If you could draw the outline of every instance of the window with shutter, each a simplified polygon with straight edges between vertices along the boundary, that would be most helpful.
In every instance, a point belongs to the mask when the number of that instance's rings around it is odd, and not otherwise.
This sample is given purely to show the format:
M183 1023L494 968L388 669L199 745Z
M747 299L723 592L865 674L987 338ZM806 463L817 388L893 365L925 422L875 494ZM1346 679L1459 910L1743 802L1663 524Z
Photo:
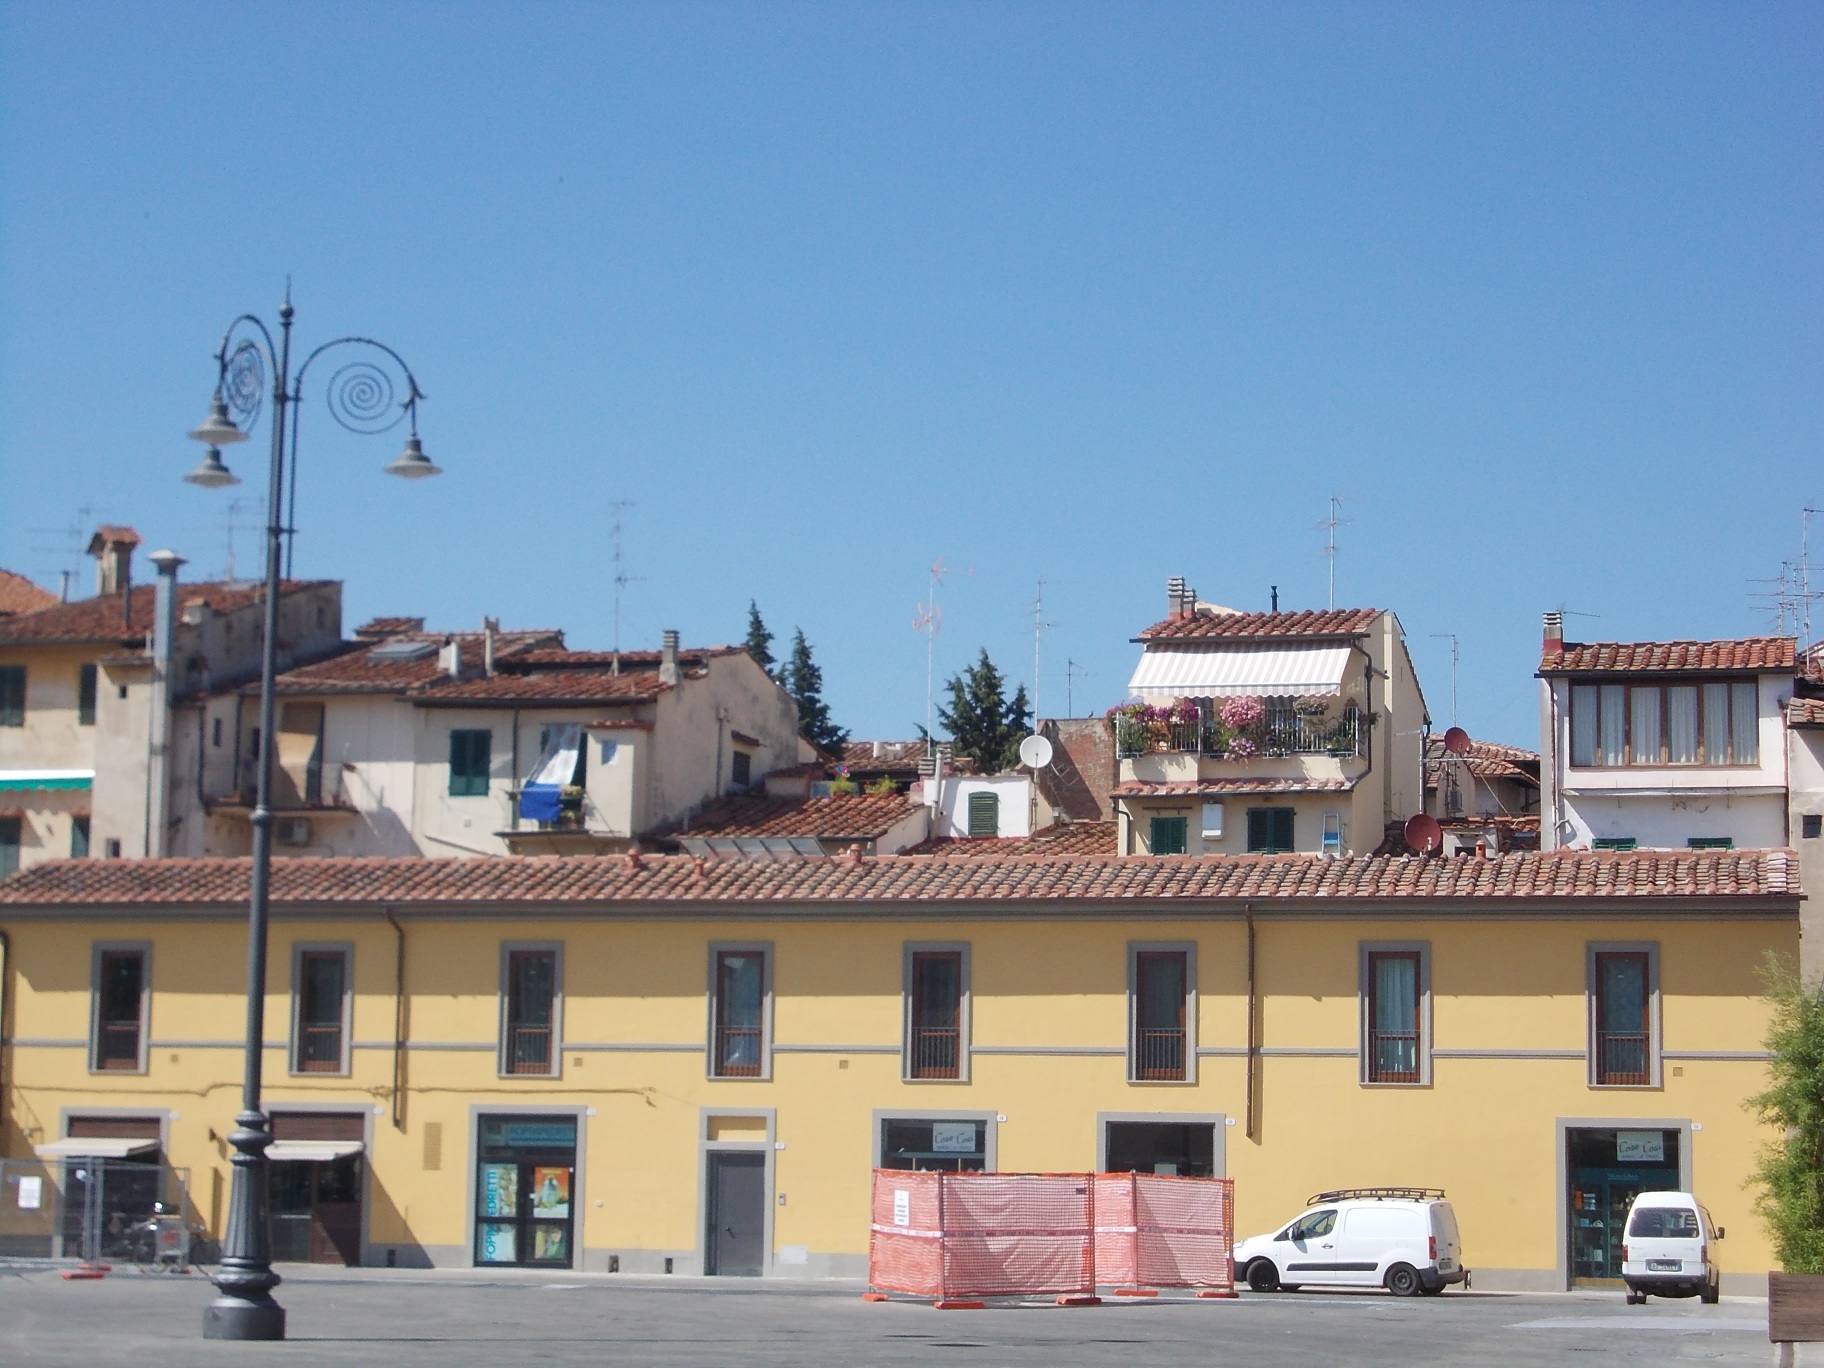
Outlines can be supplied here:
M1294 808L1255 808L1248 811L1248 852L1253 853L1288 853L1294 849Z
M968 796L968 835L972 838L990 838L999 836L998 812L999 808L999 798L997 794L986 792L977 792Z
M1149 848L1153 855L1169 855L1186 854L1188 847L1188 822L1184 816L1169 817L1152 817L1150 824Z
M485 796L489 790L489 774L491 759L491 731L484 729L461 729L450 732L449 796Z

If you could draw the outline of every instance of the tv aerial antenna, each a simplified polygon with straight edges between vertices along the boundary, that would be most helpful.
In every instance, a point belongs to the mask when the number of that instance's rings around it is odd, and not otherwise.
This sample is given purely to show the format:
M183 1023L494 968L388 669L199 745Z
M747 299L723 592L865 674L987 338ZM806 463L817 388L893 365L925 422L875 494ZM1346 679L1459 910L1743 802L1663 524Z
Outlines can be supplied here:
M1045 628L1059 625L1045 620L1043 616L1043 590L1047 582L1040 577L1037 582L1033 611L1034 633L1034 663L1031 702L1033 722L1035 730L1041 716L1040 707L1041 647L1042 633Z
M1078 676L1088 677L1091 672L1086 668L1080 665L1072 659L1066 660L1067 712L1069 716L1075 717L1074 702L1074 678Z
M626 575L624 564L623 535L624 511L637 505L631 500L612 500L609 505L612 516L611 526L613 582L614 590L613 653L611 673L620 674L621 628L623 592L627 585L644 581L645 577Z
M1434 639L1447 639L1451 642L1452 714L1451 722L1454 729L1458 723L1458 686L1459 640L1457 634L1446 632L1441 633L1435 632L1430 634Z
M75 524L62 528L32 528L34 536L58 539L52 545L38 544L31 548L34 554L53 557L60 580L60 599L65 602L70 601L73 582L80 578L81 564L85 551L84 532L91 528L95 512L93 506L84 504L77 509Z
M917 605L913 623L914 630L926 636L927 672L927 701L925 731L928 745L934 744L934 660L935 638L941 628L942 610L939 601L939 592L948 569L941 554L930 568L927 599Z
M1328 605L1332 611L1335 607L1336 563L1339 549L1337 543L1337 528L1349 522L1338 516L1344 500L1340 495L1331 495L1328 502L1328 516L1318 525L1326 530L1326 544L1324 554L1328 563Z

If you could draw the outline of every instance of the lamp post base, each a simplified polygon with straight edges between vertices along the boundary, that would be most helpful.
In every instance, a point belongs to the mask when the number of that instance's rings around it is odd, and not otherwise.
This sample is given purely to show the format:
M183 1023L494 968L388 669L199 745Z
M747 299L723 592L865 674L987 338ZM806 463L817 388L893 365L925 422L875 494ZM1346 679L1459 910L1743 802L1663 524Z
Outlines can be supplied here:
M286 1336L286 1311L268 1295L250 1299L229 1295L220 1296L205 1309L203 1321L203 1339L257 1341L283 1340Z

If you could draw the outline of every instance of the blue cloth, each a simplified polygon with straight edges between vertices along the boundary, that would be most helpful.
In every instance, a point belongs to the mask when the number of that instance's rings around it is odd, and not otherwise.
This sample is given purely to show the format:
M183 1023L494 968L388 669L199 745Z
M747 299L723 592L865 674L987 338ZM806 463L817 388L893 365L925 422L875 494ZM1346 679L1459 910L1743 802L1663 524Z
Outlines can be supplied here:
M560 809L561 786L544 784L528 784L522 790L519 802L519 814L522 820L552 822L558 820Z

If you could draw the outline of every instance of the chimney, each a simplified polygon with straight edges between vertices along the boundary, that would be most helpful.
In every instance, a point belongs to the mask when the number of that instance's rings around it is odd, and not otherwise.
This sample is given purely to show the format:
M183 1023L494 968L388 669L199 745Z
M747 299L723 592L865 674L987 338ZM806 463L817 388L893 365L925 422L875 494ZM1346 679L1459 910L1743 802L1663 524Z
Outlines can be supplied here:
M1174 621L1184 616L1185 591L1186 587L1183 577L1174 576L1168 579L1168 617Z
M489 678L495 674L495 661L496 635L500 629L498 619L484 616L482 621L484 654L484 672Z
M158 550L149 556L159 575L155 592L155 608L153 656L158 670L167 673L174 646L177 598L176 591L178 569L186 562L184 558L171 550Z
M1543 655L1553 658L1561 658L1564 653L1564 642L1562 613L1558 611L1544 613L1543 624Z
M104 525L97 528L88 545L87 552L97 560L97 594L103 596L123 592L131 587L131 558L141 539L131 527Z
M461 664L460 645L453 637L445 641L440 649L438 657L438 667L440 672L454 678L460 678Z
M177 571L186 560L171 550L158 550L149 557L159 573L155 593L155 610L152 654L154 667L148 752L147 806L145 825L147 857L161 857L167 853L169 830L169 748L170 706L175 687L171 669L176 625Z
M886 758L887 747L887 743L877 740L872 743L871 749L873 758L878 759Z
M662 685L675 686L680 683L681 677L678 659L679 643L679 633L675 630L667 630L663 632L659 672L659 679Z
M1279 611L1279 597L1277 585L1270 585L1271 607L1270 611L1276 615Z

